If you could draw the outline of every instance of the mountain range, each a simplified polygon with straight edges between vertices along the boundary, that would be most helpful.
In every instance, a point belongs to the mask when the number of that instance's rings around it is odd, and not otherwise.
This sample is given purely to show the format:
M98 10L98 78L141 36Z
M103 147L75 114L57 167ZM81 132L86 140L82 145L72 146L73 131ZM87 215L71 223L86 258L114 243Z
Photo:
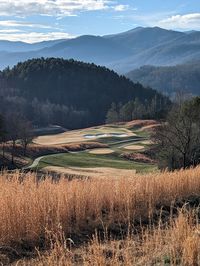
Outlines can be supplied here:
M98 36L86 35L71 39L40 42L32 44L21 42L0 41L0 70L8 66L12 66L19 62L21 62L31 58L48 57L60 57L66 59L74 58L73 59L105 66L118 72L123 74L140 67L144 65L165 66L180 64L196 59L200 59L200 32L197 31L183 32L168 30L157 27L149 28L138 27L129 31L118 34L102 36Z

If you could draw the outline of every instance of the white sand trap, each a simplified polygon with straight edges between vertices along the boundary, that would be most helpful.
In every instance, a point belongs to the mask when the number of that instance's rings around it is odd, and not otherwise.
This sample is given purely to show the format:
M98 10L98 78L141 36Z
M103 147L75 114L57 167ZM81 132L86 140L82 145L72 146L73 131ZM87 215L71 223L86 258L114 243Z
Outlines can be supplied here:
M51 172L52 171L56 173L62 174L66 174L73 175L97 178L120 178L120 177L124 178L128 178L135 177L136 173L136 170L134 169L130 170L124 169L119 169L103 167L91 168L84 168L72 167L66 168L62 167L50 166L51 167L47 167L43 168L43 171L47 172Z
M94 149L88 152L91 154L103 154L101 155L106 154L110 154L114 153L114 151L110 149L105 149L107 148L103 149L105 148L102 148L98 149Z
M146 141L142 141L141 144L146 145L150 145L154 143L150 140L144 140Z
M140 150L144 149L144 146L138 145L131 145L123 147L127 150Z

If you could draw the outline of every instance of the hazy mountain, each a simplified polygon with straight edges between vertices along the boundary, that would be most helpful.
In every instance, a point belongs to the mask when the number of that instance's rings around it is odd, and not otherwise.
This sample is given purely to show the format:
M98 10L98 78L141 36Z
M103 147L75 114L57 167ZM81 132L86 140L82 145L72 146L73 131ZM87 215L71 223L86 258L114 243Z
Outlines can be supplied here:
M65 40L59 39L61 40L56 40L46 41L35 43L32 44L18 41L18 42L13 41L1 40L0 41L0 51L9 52L22 52L33 51L41 49L52 46Z
M170 41L173 41L185 35L184 33L170 30L166 30L158 27L150 28L148 28L138 27L134 29L123 33L113 35L105 36L103 37L112 40L120 45L121 45L127 49L130 49L132 52L132 54L136 54L142 52L146 49L147 49L158 46L159 45L164 44Z
M125 75L134 82L139 82L145 86L150 86L156 89L161 92L168 93L166 94L173 95L177 91L183 91L187 93L191 93L195 95L200 95L200 60L195 61L180 65L164 67L144 66L138 69L132 71Z
M94 36L86 35L71 40L67 40L52 47L44 49L40 52L41 55L49 57L50 55L56 57L72 58L78 60L89 62L93 62L99 64L105 65L114 60L121 59L131 55L131 51L128 49L124 49L121 45L117 43L112 40L104 38L99 36Z
M118 34L103 36L82 36L72 39L44 42L33 44L29 44L18 42L0 42L0 68L2 69L8 65L12 66L18 62L37 57L61 57L65 59L74 58L72 59L90 62L108 67L115 70L120 73L125 73L143 65L163 65L161 66L181 64L190 60L200 58L200 32L196 31L186 32L180 32L162 29L157 27L151 28L145 28L139 27L132 30Z

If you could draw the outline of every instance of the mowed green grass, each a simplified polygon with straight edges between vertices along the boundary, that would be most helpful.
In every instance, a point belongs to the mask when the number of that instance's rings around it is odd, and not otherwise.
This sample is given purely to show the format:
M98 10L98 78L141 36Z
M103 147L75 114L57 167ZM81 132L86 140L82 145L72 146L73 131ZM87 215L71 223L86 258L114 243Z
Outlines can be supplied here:
M137 171L138 172L146 172L156 170L156 169L155 165L134 162L128 161L124 159L119 157L118 154L102 155L98 155L92 154L85 152L80 152L78 153L70 153L62 154L50 155L43 158L40 162L37 168L41 169L42 168L49 166L69 167L91 168L98 167L106 167L120 169L133 169Z

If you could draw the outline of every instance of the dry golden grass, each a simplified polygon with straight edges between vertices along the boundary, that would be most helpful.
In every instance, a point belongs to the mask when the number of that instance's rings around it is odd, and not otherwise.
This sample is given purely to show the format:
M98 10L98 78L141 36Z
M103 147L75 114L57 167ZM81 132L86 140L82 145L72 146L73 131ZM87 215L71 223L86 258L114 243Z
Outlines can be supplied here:
M35 247L50 247L48 232L57 234L60 230L66 238L71 237L76 246L83 240L88 240L95 230L102 232L115 232L114 236L120 236L123 230L130 227L134 224L140 233L129 237L123 241L112 241L108 239L106 243L97 241L97 236L89 246L80 248L81 265L163 265L162 263L153 264L153 260L160 259L169 256L171 261L176 258L178 260L182 259L183 263L178 265L197 265L194 258L199 256L199 240L197 216L193 214L180 214L178 219L165 226L159 226L158 220L162 206L164 206L164 218L169 218L169 211L165 211L178 202L181 207L190 197L199 199L200 193L200 168L170 173L150 174L143 176L136 175L131 178L113 178L78 180L69 181L65 179L55 182L50 177L38 182L33 174L28 173L24 175L17 172L12 175L5 172L0 174L0 247L10 247L19 251L24 246L34 250ZM66 240L66 245L62 244L56 245L57 241L53 241L50 255L42 257L28 265L71 265L77 250L71 250L67 248L70 240ZM151 225L150 229L141 231L139 223ZM176 265L174 261L171 265Z
M128 122L124 123L128 128L137 127L135 128L140 128L148 126L150 126L150 127L154 125L156 125L159 123L155 120L135 120Z
M162 227L161 225L156 228L144 229L138 234L129 234L125 239L116 241L110 240L107 236L102 242L96 233L87 246L84 246L78 249L74 249L72 239L66 239L61 231L51 236L52 241L51 250L43 254L39 254L39 258L27 261L22 260L16 265L23 266L30 265L43 266L48 265L52 266L56 265L63 266L69 265L98 266L123 266L130 266L134 265L138 266L161 265L200 266L200 227L197 221L197 217L198 210L191 212L181 210L178 216L175 220L171 220L169 224Z
M52 166L47 166L49 167L44 167L42 170L45 172L49 172L49 173L53 172L54 173L65 174L73 176L81 177L88 178L86 177L93 178L112 178L110 179L117 178L122 178L127 176L130 177L135 177L136 171L137 170L131 169L133 170L122 169L118 169L106 167L97 167L89 168L69 167L65 167L67 168L62 167Z

